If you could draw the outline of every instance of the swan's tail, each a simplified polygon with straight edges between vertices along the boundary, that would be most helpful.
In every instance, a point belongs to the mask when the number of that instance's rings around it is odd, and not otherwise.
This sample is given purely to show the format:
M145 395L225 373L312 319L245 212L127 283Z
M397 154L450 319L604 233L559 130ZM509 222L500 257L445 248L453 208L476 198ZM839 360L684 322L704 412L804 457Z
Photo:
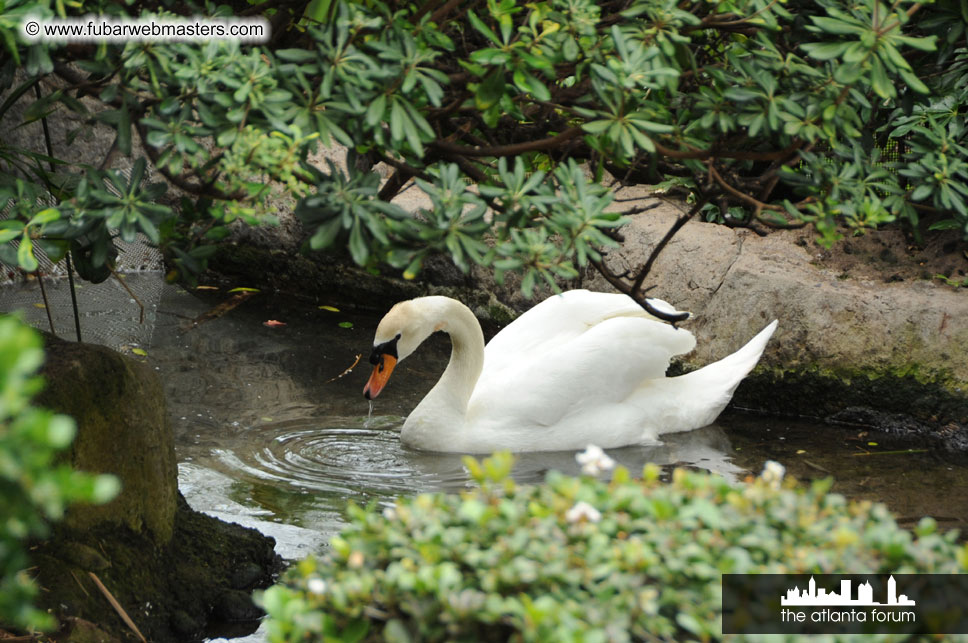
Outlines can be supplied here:
M688 399L679 399L679 419L685 426L677 430L689 430L707 425L713 422L727 405L740 382L757 364L767 344L777 327L778 323L775 319L738 351L720 360L688 374L666 380L670 384L675 381L678 392L688 392Z

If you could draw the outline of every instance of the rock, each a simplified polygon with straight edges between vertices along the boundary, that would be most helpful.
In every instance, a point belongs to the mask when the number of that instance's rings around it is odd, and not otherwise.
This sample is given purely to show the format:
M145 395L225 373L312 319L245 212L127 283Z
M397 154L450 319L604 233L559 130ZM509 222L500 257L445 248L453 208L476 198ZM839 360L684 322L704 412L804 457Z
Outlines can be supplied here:
M258 619L265 613L253 603L248 593L236 590L227 590L218 597L214 604L214 615L218 618L225 621L245 621Z
M145 364L126 358L109 348L69 342L48 335L43 373L48 384L37 400L37 404L73 416L79 430L68 456L74 469L95 473L112 473L121 480L121 492L115 500L103 506L75 506L68 511L63 524L71 530L82 531L105 525L125 526L137 533L146 533L156 544L163 545L171 540L177 495L177 474L173 438L165 404L163 389L156 373Z
M265 570L261 566L251 562L241 564L232 574L229 583L232 588L238 590L246 590L251 588L264 580Z
M93 623L84 619L74 618L68 618L62 623L55 640L65 641L71 643L120 643L120 638L109 634Z
M913 280L892 283L866 278L843 278L843 273L818 267L809 251L792 240L791 235L775 232L761 238L751 231L692 221L684 226L660 255L647 280L653 294L697 315L688 327L697 335L698 347L682 361L686 370L715 361L737 349L773 318L781 322L755 374L740 387L734 399L737 404L781 414L832 417L853 406L878 411L864 416L874 424L906 434L923 435L923 426L945 427L943 442L955 449L968 433L968 296L936 282ZM607 257L607 265L618 272L641 265L674 221L679 211L661 208L635 217L621 230L626 243ZM582 286L605 291L614 290L598 273L588 275ZM914 423L901 422L896 414L907 415Z
M83 543L69 540L59 543L57 552L59 557L66 562L83 570L90 571L101 571L111 566L110 562L103 557L99 552L92 547Z
M203 629L206 622L204 618L194 618L182 609L177 609L171 613L170 622L170 626L173 632L187 639L194 640Z

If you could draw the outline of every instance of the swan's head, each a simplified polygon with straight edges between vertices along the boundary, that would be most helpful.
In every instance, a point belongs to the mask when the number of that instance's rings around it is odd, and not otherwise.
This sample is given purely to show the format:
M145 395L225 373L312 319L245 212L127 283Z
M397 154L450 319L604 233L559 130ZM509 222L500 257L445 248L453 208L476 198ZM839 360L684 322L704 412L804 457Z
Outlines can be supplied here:
M370 361L375 367L364 389L364 398L375 399L385 386L396 364L411 354L433 332L444 329L446 324L440 321L437 307L433 305L435 297L425 297L398 303L386 314L379 324L375 336Z

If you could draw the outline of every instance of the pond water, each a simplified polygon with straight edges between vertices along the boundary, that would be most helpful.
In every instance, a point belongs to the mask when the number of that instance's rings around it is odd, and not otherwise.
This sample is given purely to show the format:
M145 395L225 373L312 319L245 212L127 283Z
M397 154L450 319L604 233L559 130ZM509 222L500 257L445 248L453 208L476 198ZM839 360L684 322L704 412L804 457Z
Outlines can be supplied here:
M181 488L194 508L254 526L277 538L281 555L291 559L321 548L343 524L345 501L390 503L396 495L435 490L455 491L469 484L459 455L420 452L401 446L398 434L405 416L431 387L446 365L450 347L445 335L435 336L397 368L385 392L375 401L371 418L361 391L371 368L367 360L378 316L328 310L326 301L313 306L277 296L258 295L221 317L185 331L187 320L203 314L225 299L225 295L200 296L170 287L162 296L149 358L164 377L176 436ZM609 450L610 455L636 472L645 462L707 469L736 479L760 472L766 459L778 460L799 480L835 477L834 490L850 496L886 502L905 524L931 514L945 527L963 527L968 515L968 457L924 450L858 427L833 427L810 421L769 418L733 412L702 430L663 436L664 444ZM523 483L541 480L549 469L578 473L573 452L520 454L514 476ZM264 325L271 320L283 322L284 326Z
M154 324L146 359L163 377L175 434L180 488L193 508L257 529L275 538L280 555L293 560L326 547L329 538L343 526L346 501L389 503L398 495L436 490L453 491L470 485L459 455L426 453L402 447L398 434L404 418L435 382L447 363L450 345L444 336L434 337L397 368L391 382L370 411L361 391L371 368L367 360L378 316L332 310L331 302L297 302L287 297L258 294L219 316L210 312L230 296L217 292L191 293L166 285L149 317ZM913 525L922 515L933 515L942 526L963 529L968 513L968 457L918 450L863 429L729 413L706 429L665 436L663 444L610 450L608 454L635 472L648 461L664 465L704 468L738 480L760 471L766 459L778 460L799 480L835 477L834 492L885 502L905 525ZM515 478L523 482L540 481L550 468L577 474L574 453L521 454L515 466ZM258 632L235 641L264 641L264 634ZM191 319L206 319L192 328Z

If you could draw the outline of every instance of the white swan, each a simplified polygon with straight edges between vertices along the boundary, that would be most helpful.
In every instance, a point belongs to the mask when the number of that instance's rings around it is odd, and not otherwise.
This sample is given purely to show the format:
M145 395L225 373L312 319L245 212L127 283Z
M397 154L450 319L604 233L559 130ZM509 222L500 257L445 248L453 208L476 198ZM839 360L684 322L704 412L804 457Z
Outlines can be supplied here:
M407 418L400 437L405 444L419 449L448 452L480 453L503 449L522 451L579 450L592 443L605 448L655 441L659 434L691 430L710 424L725 407L739 383L756 364L778 324L775 320L736 353L689 374L668 378L664 375L672 357L693 350L696 338L688 331L656 320L626 295L573 290L548 298L516 319L485 345L481 327L470 309L456 300L439 296L422 297L396 304L381 321L376 332L370 363L376 364L363 393L370 400L381 393L396 363L409 355L435 330L449 333L453 346L450 361L439 381ZM651 300L659 306L670 306L660 300Z

